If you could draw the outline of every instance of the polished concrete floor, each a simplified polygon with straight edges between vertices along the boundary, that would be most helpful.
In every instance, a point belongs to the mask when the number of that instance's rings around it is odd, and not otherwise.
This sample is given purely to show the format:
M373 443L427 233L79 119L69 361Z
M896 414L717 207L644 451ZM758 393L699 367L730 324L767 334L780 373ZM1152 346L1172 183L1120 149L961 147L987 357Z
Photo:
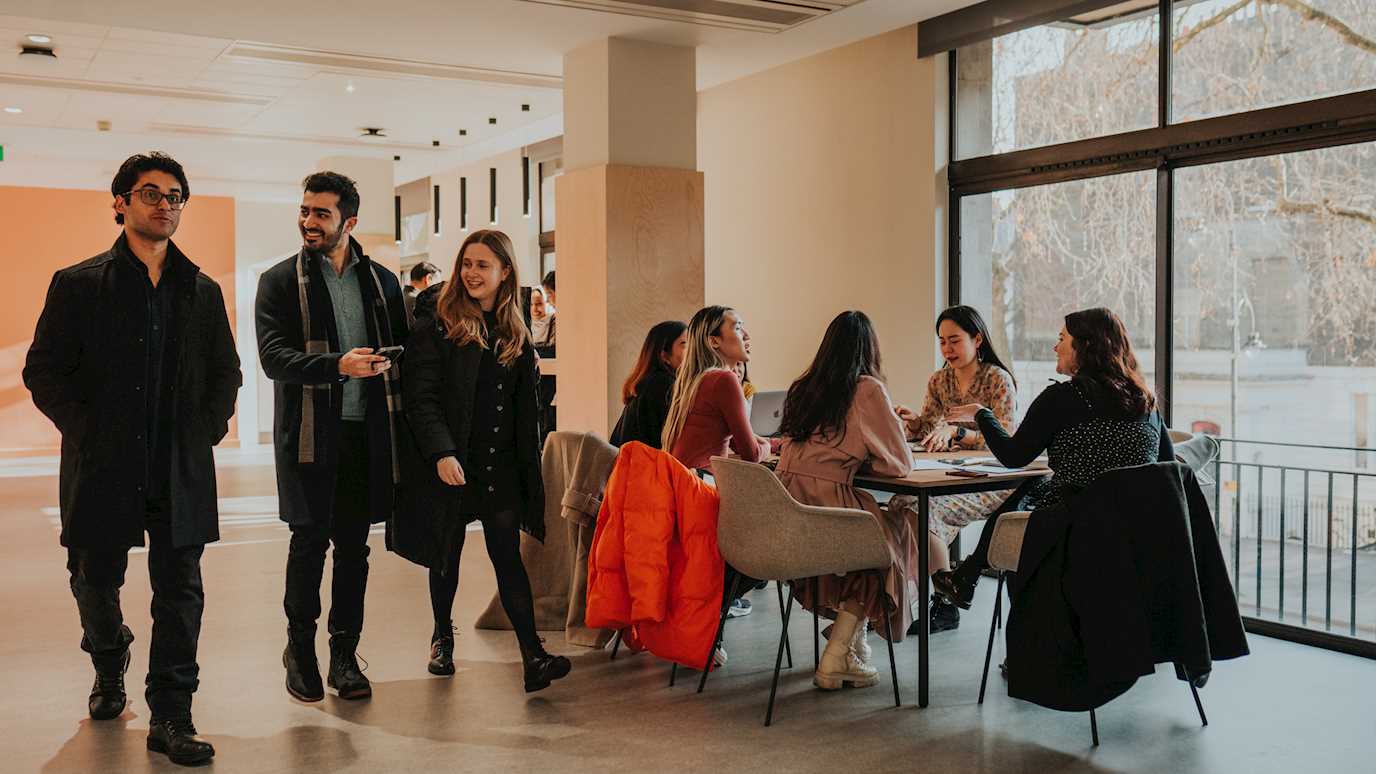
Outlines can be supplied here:
M615 771L924 771L1347 772L1376 770L1376 663L1254 636L1252 657L1219 665L1202 696L1212 725L1201 729L1187 689L1162 670L1098 712L1102 747L1091 748L1087 715L1054 712L1007 698L997 674L982 708L976 701L993 583L983 583L975 610L958 630L933 637L931 707L916 709L916 641L897 647L905 707L894 709L887 679L874 689L821 694L810 687L810 617L794 616L792 640L800 667L783 674L774 727L762 727L779 621L773 589L753 593L756 613L727 625L728 664L699 696L690 678L668 688L669 667L647 655L618 656L567 646L552 632L548 646L574 658L571 676L534 696L522 693L515 641L509 633L472 630L471 622L489 600L495 585L480 541L469 541L456 613L458 675L443 680L425 672L430 622L424 571L386 552L375 534L366 631L361 646L376 693L371 701L300 704L285 695L280 657L285 633L280 604L286 532L275 520L271 469L261 457L228 454L220 471L224 540L204 554L207 606L201 643L202 680L195 706L197 726L219 751L212 768L226 772ZM145 554L132 555L123 606L136 637L129 709L116 721L91 722L84 711L92 668L77 647L80 633L55 529L56 478L50 461L0 463L0 518L3 524L0 659L0 724L4 737L0 772L140 772L178 769L144 748L148 717L141 691L148 651L149 597Z

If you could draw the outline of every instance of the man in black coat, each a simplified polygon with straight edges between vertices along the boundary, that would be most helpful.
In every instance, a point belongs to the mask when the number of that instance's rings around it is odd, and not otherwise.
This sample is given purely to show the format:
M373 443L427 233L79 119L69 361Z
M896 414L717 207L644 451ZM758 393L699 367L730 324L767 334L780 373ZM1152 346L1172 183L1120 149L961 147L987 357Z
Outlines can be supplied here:
M347 700L371 697L371 685L359 668L355 652L362 631L368 564L370 526L391 516L399 476L398 439L401 405L399 372L381 349L399 344L407 335L407 317L399 282L393 273L371 261L350 234L356 224L360 199L353 180L331 171L307 176L298 220L304 247L261 275L256 302L256 329L260 358L265 374L274 381L274 441L280 515L291 527L284 600L289 640L283 656L288 693L301 701L320 701L324 693L315 652L316 623L321 611L320 591L326 551L333 544L332 600L328 621L331 645L328 684Z
M157 153L129 157L117 171L111 186L116 221L125 228L110 250L54 274L22 375L37 407L54 422L62 435L60 476L61 544L68 549L68 570L83 629L81 648L90 653L97 674L87 709L94 720L120 716L127 702L124 685L133 635L123 621L119 598L131 546L141 546L148 531L153 628L145 695L152 716L148 747L184 764L202 763L214 756L213 746L197 738L191 715L192 696L198 685L197 647L204 602L200 564L204 545L219 539L213 446L225 437L242 377L221 290L171 242L190 192L182 167L168 156Z

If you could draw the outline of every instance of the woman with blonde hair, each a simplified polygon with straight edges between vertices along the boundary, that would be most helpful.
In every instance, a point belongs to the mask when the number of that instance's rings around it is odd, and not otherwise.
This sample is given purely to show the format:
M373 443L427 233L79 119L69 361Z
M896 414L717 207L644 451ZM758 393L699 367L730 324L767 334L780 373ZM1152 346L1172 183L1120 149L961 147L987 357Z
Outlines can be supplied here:
M754 435L750 425L744 388L736 370L750 360L749 335L735 310L722 306L709 306L698 311L689 322L687 349L676 380L662 438L662 446L687 467L701 469L709 467L711 457L726 454L728 447L744 460L755 462L770 454L770 442Z
M417 449L427 467L409 496L411 528L391 535L394 550L430 567L430 591L435 627L431 642L429 671L438 675L453 675L452 605L457 590L459 561L468 523L479 520L503 606L516 633L524 665L525 691L537 691L570 672L569 659L547 654L536 631L530 582L519 553L520 530L544 540L544 495L540 469L538 381L535 352L521 313L517 272L511 240L501 231L482 230L472 233L461 245L450 280L438 298L434 320L415 328L408 342L403 378L405 410Z

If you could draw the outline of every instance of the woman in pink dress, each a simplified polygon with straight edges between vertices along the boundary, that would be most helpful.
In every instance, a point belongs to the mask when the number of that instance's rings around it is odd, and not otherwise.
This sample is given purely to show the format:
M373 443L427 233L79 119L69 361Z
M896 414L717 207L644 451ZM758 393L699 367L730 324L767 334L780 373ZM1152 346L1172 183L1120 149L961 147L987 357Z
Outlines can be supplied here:
M885 476L906 476L914 465L903 427L883 382L878 341L869 318L861 311L847 311L833 319L812 364L789 388L779 428L785 439L776 473L793 498L810 505L862 509L873 515L884 534L892 559L887 569L818 577L815 595L812 578L795 581L796 593L804 608L835 620L813 682L824 691L846 686L865 687L877 684L877 671L871 666L864 632L878 621L878 631L888 630L899 640L911 621L906 587L918 570L913 499L898 496L882 507L871 494L854 486L854 477L862 470Z

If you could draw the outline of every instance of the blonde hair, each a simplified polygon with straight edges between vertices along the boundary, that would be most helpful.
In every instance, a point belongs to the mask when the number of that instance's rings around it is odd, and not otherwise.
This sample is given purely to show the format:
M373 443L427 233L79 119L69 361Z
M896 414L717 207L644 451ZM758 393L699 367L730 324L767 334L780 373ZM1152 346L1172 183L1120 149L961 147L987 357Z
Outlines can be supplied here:
M437 300L437 316L446 325L448 338L460 346L476 342L482 349L493 348L501 365L509 367L516 361L531 338L521 313L519 299L519 283L512 242L505 233L495 230L478 230L469 235L460 247L451 276ZM508 271L498 290L494 310L496 317L495 330L488 331L481 307L469 294L461 279L462 261L466 251L472 244L481 244L489 249Z
M709 306L698 311L690 321L687 332L687 345L684 360L678 371L672 394L672 398L661 438L661 448L670 453L681 433L691 410L703 378L710 372L716 370L730 371L729 365L719 352L710 345L710 337L718 333L728 313L735 313L732 308L721 306Z

